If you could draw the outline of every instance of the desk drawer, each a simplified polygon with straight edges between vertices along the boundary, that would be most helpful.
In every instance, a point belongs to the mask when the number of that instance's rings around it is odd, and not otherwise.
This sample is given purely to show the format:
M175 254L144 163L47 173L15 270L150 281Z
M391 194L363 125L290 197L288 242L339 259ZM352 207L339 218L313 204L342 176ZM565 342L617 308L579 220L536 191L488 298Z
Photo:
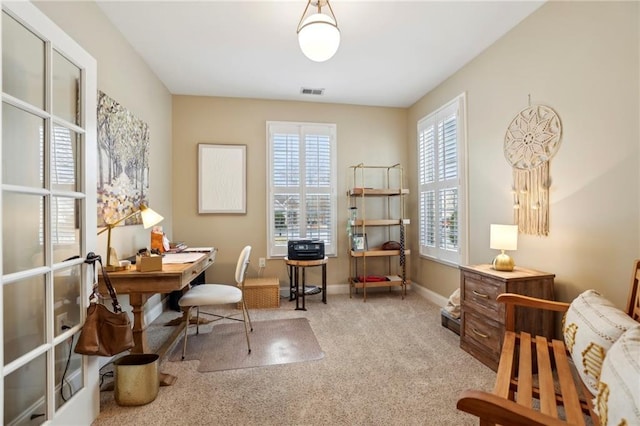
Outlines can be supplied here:
M498 363L501 349L501 345L503 333L503 325L486 317L476 315L475 312L465 311L461 336L461 347L465 350L473 355L491 368L495 369Z
M465 309L475 310L480 314L490 318L494 318L503 324L504 312L504 305L496 301L498 295L505 292L505 286L502 282L485 277L473 274L464 274L462 293L463 291L463 304Z

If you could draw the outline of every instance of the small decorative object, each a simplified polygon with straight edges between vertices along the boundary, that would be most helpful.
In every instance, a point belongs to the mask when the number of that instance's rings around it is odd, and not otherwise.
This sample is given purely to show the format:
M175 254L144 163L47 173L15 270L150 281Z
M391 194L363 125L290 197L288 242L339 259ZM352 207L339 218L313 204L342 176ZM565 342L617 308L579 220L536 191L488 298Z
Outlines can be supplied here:
M382 250L399 250L401 249L401 245L399 242L395 241L388 241L384 243L381 245Z
M367 239L366 234L358 233L354 233L352 237L352 250L362 252L360 251L365 251L368 249L367 244Z
M493 269L500 271L513 271L515 265L513 259L505 253L505 250L517 250L518 225L503 225L491 224L490 231L490 248L501 250L501 254L496 256L493 261Z
M559 116L552 108L542 105L531 105L529 100L529 106L517 114L510 124L506 132L504 143L504 155L513 168L514 220L520 232L533 235L548 235L549 229L549 189L550 185L549 168L549 162L559 148L560 144L562 128Z

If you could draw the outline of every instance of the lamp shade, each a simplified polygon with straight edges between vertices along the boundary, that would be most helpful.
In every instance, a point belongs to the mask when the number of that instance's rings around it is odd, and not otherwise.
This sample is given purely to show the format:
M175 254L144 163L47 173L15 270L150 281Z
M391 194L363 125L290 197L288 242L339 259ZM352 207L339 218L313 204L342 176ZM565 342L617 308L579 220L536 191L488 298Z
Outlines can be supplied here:
M334 19L327 15L322 13L317 13L309 16L301 23L298 33L298 39L300 47L305 56L316 62L322 62L328 60L337 52L340 42L340 32Z
M490 249L509 250L517 250L518 229L518 225L508 225L490 224Z
M141 216L143 223L143 227L146 229L159 223L165 218L153 210L141 204L139 207Z

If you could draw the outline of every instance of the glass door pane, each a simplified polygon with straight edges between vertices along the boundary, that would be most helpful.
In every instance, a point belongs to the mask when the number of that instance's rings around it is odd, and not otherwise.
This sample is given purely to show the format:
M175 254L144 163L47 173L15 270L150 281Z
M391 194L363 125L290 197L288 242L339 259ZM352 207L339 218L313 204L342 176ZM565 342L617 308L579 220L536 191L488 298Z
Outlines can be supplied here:
M39 108L44 110L45 94L45 42L39 38L7 14L3 12L2 17L2 80L4 92Z
M44 423L46 419L46 360L46 354L42 354L22 367L13 372L5 377L4 382L4 393L5 397L4 412L4 424L21 424L38 425Z
M3 323L4 341L4 363L7 365L23 355L45 343L45 288L45 276L38 276L3 285L4 294L3 303L4 319Z
M4 102L2 106L2 136L3 142L2 147L3 165L2 176L4 184L18 185L36 188L42 188L44 184L44 135L45 123L44 119Z
M79 88L81 72L79 68L63 56L58 51L54 50L52 59L53 85L53 113L57 116L73 124L79 124Z
M4 275L44 266L45 262L44 235L44 197L36 195L15 193L3 190L2 224L3 266Z
M68 128L54 124L53 129L51 155L51 185L52 189L63 191L79 191L79 180L78 176L79 170L78 164L79 160L80 149L79 149L81 137L78 133Z

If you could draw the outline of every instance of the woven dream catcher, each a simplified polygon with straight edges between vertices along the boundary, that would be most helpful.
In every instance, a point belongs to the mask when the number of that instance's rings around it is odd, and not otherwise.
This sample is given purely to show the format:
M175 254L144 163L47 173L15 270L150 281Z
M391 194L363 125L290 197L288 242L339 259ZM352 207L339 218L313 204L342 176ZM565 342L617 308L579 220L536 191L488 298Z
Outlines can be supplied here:
M559 148L562 129L560 118L552 108L542 105L531 105L515 115L506 132L504 144L504 155L513 168L514 221L518 226L519 232L526 234L547 236L549 232L549 188L551 181L549 175L549 162Z

